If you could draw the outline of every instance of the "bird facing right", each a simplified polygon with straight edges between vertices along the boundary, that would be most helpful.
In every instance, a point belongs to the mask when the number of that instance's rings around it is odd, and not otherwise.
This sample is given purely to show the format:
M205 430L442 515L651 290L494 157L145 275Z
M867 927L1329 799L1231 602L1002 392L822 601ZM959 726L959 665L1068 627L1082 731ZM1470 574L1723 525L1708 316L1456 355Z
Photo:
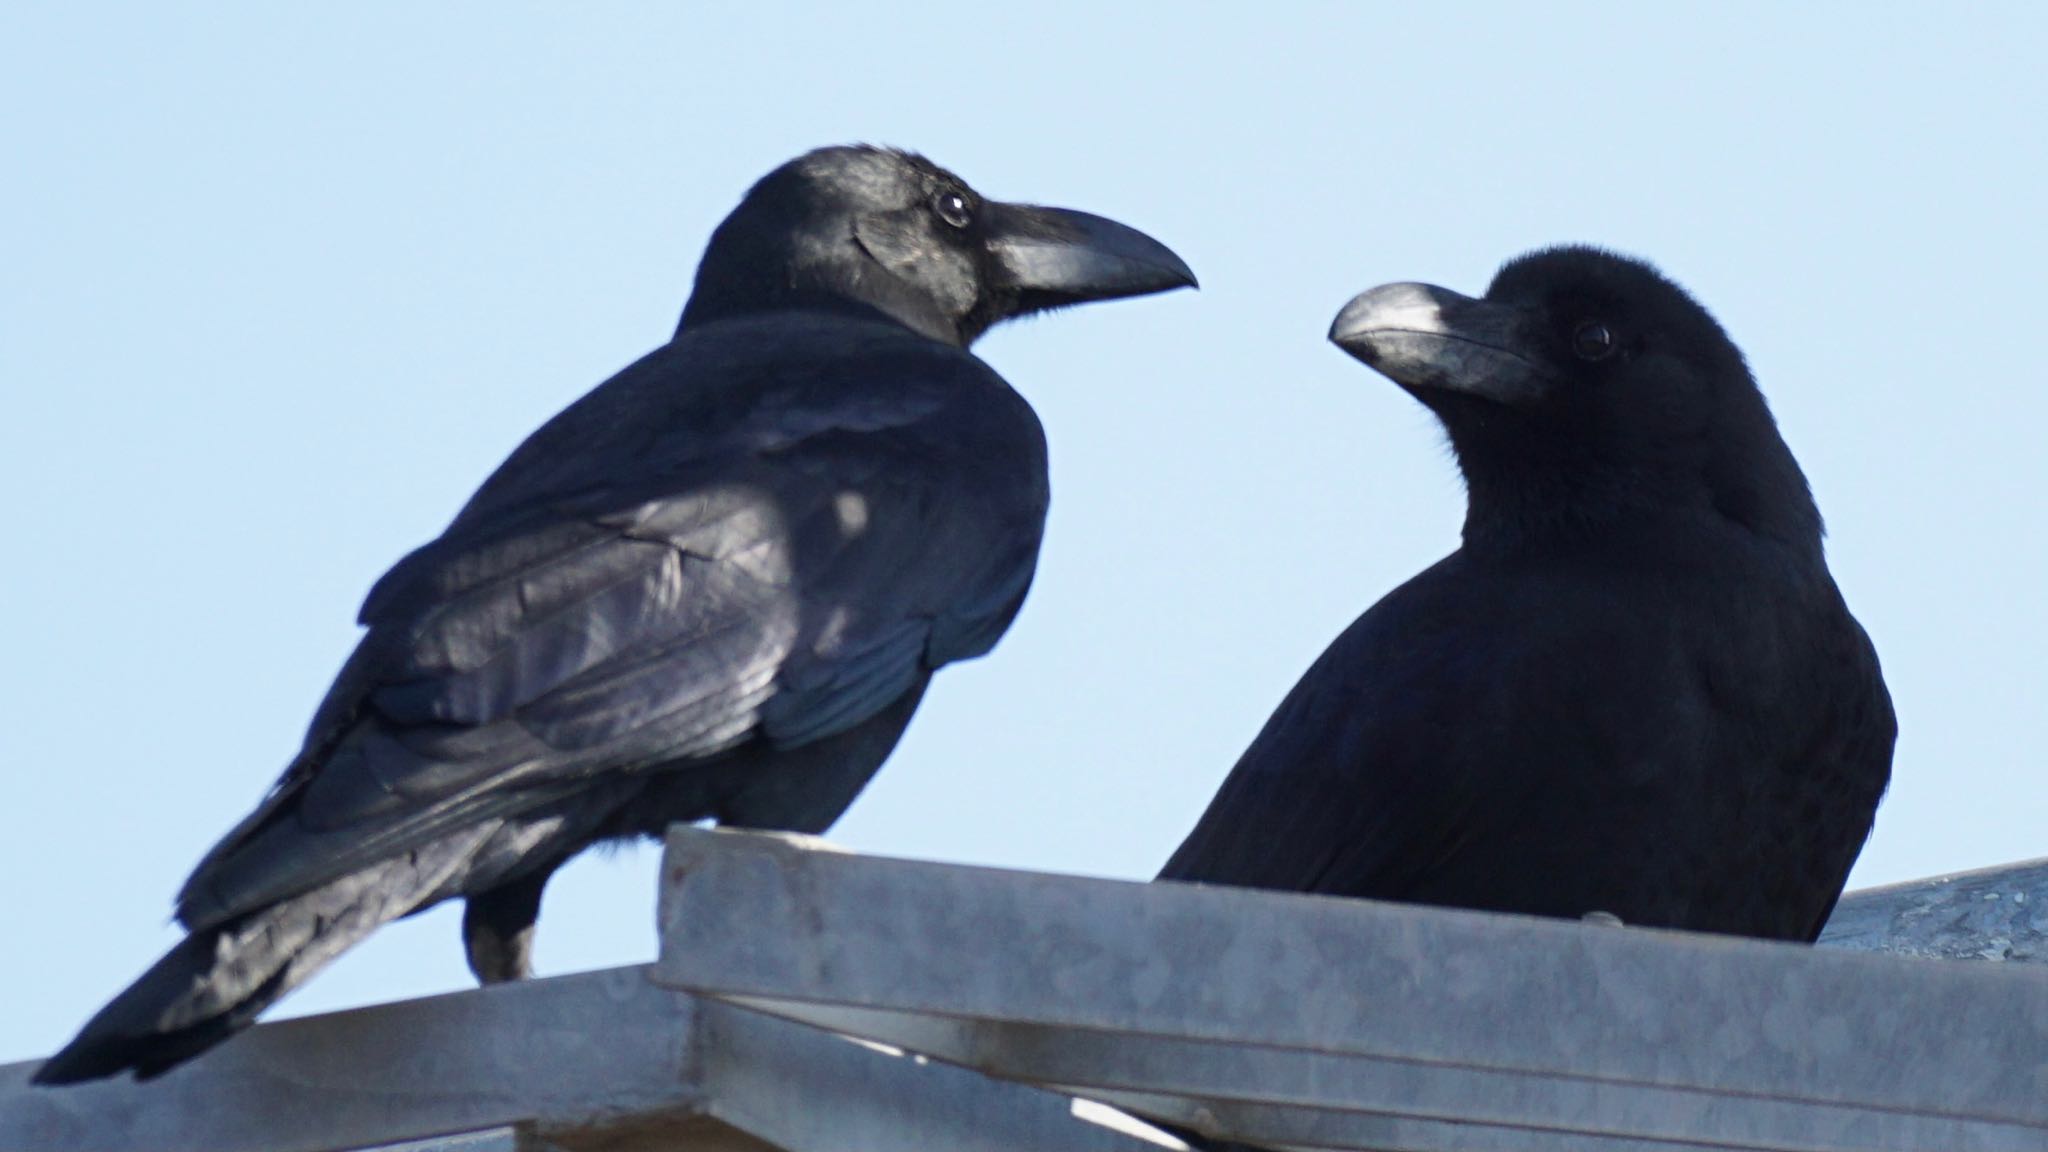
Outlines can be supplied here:
M1467 485L1462 547L1383 598L1333 642L1276 710L1160 878L1574 918L1602 912L1636 924L1809 942L1821 932L1866 837L1888 780L1897 725L1872 644L1845 606L1824 561L1821 515L1738 349L1703 307L1648 265L1594 249L1566 246L1511 260L1479 300L1423 284L1390 284L1359 295L1339 313L1329 338L1421 401L1440 419Z
M892 751L937 669L990 652L1016 615L1033 580L1049 496L1045 436L1029 404L968 348L996 323L1053 308L1194 286L1180 257L1141 232L1084 212L989 200L926 157L857 145L807 152L760 179L712 235L675 337L568 406L512 453L440 536L401 560L372 590L359 617L368 630L315 714L304 745L270 794L204 858L178 897L187 937L103 1008L34 1077L42 1085L167 1071L248 1027L267 1007L387 922L461 896L470 967L487 983L526 977L544 885L556 869L592 844L649 836L694 821L818 833L837 820Z

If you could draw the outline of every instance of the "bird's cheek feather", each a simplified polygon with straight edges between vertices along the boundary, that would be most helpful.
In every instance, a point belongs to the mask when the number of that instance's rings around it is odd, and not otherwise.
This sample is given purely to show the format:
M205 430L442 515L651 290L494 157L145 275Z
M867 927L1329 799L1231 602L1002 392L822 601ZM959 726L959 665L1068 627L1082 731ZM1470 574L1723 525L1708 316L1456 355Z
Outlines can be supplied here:
M871 258L893 275L918 287L948 316L964 316L973 306L977 297L975 269L967 255L935 241L917 213L912 210L864 217L855 226L855 238Z

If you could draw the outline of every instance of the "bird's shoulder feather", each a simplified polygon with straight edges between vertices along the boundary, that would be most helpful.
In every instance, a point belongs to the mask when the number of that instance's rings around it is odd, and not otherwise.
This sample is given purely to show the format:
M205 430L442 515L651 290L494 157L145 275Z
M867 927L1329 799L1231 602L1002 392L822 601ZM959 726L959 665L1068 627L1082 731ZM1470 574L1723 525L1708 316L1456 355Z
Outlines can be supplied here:
M843 731L885 707L937 664L978 654L994 642L1028 588L1046 505L1043 436L1027 405L974 357L879 325L804 317L779 327L742 320L707 326L641 360L563 411L511 455L441 537L402 559L370 592L360 616L368 631L316 714L302 751L266 802L204 859L180 899L181 920L207 924L429 839L450 827L541 804L599 775L714 757L750 738L798 745Z

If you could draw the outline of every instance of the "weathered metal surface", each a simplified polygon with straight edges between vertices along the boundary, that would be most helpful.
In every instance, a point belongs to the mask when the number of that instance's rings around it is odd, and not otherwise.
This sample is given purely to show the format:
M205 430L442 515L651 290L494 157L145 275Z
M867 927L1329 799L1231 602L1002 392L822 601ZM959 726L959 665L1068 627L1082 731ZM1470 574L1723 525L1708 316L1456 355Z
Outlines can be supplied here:
M1940 958L2048 964L2048 858L1853 892L1843 897L1820 938L1821 947Z
M624 968L267 1024L152 1082L117 1080L60 1088L30 1087L35 1061L0 1068L0 1150L7 1152L303 1152L397 1146L391 1152L636 1152L685 1148L695 1152L756 1152L779 1147L824 1152L859 1152L886 1147L1003 1151L1057 1147L1086 1152L1150 1152L1152 1145L1074 1117L1070 1098L867 1046L808 1027L658 988L643 968Z
M1142 885L846 856L798 839L680 829L673 833L663 900L663 961L655 968L613 970L269 1024L156 1081L32 1089L33 1062L0 1068L0 1152L310 1152L375 1146L389 1152L730 1152L883 1150L1143 1152L1164 1138L1070 1092L1192 1129L1273 1146L1462 1152L1660 1152L1706 1148L1811 1152L2037 1152L2048 1147L2048 967L1907 960L1693 936L1178 885ZM2048 860L1849 894L1823 936L1829 948L1928 957L2044 961ZM937 1059L853 1043L835 1030Z
M519 1134L512 1128L498 1128L485 1131L377 1146L368 1152L546 1152L529 1146L522 1149Z
M114 1152L124 1149L206 1152L306 1152L377 1145L538 1121L568 1129L599 1129L614 1116L691 1111L698 1100L686 1054L693 1001L650 985L642 969L623 969L266 1024L155 1080L141 1084L125 1078L60 1088L38 1088L26 1083L35 1062L0 1068L0 1149L42 1152Z
M1191 1102L1167 1115L1240 1140L1368 1147L1528 1149L1705 1147L1818 1150L1926 1149L2037 1152L2048 1145L2048 972L2016 966L1940 964L1701 936L1183 885L1143 885L810 852L786 838L674 829L665 873L659 981L937 1055L1000 1076L1056 1084L1103 1099Z
M903 1052L887 1052L729 1005L704 1003L698 1031L706 1115L775 1147L810 1152L873 1152L890 1149L943 1152L1016 1152L1054 1148L1079 1152L1159 1152L1153 1145L1077 1117L1070 1096L990 1079L973 1072Z

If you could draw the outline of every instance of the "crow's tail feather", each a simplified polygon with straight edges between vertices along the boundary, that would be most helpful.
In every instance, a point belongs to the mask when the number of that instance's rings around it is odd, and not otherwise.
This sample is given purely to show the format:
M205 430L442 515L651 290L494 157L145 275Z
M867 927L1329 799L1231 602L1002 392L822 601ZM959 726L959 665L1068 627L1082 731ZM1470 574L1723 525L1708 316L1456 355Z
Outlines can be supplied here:
M90 1020L73 1041L43 1064L33 1077L34 1083L54 1085L108 1077L132 1069L139 1080L152 1078L222 1042L252 1023L262 1011L381 925L449 894L443 889L475 844L465 835L389 860L221 924L193 932Z

